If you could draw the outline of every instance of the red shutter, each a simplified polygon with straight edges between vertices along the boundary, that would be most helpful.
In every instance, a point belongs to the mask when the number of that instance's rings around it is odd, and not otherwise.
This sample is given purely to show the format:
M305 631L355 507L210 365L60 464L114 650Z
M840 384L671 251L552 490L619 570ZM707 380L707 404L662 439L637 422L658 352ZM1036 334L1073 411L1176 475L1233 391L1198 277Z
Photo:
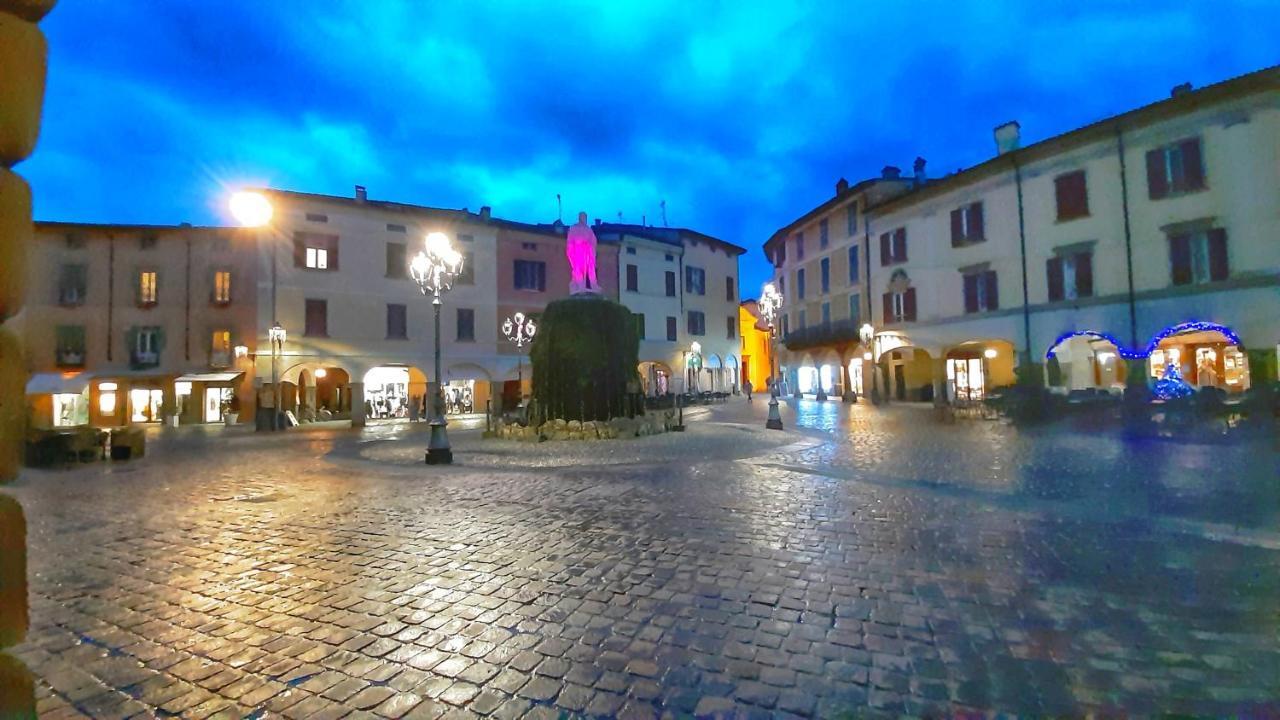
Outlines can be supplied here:
M882 233L880 237L880 249L881 265L886 266L890 264L892 260L890 256L890 233Z
M950 214L951 228L951 243L952 247L956 247L962 244L963 240L963 225L961 209L953 209Z
M904 320L909 321L916 321L916 301L915 288L908 288L904 294L903 307L904 305Z
M906 232L905 228L899 228L895 233L895 249L900 252L900 255L895 255L895 261L900 262L905 262L908 260Z
M1216 228L1208 231L1208 251L1210 266L1210 276L1213 281L1224 280L1228 278L1229 272L1227 249L1227 238L1225 230L1220 228Z
M963 276L963 291L964 309L966 313L974 313L978 312L978 275L974 274L967 274Z
M305 267L306 247L306 238L305 234L300 232L294 234L293 245L293 254L295 267Z
M1064 289L1064 277L1062 261L1061 257L1054 257L1047 260L1046 265L1048 288L1048 298L1050 302L1054 302L1062 300L1065 296Z
M882 322L888 324L896 321L893 314L893 306L892 293L887 292L882 295L883 301L883 313Z
M975 240L985 240L985 235L983 205L980 201L972 204L969 209L969 226L968 239Z
M1146 167L1150 199L1158 199L1166 197L1169 191L1168 183L1165 173L1165 154L1163 148L1147 151L1146 158Z
M328 269L335 271L339 269L339 237L335 235L333 236L328 236L327 241L329 251L328 262Z
M1069 206L1071 193L1069 186L1072 175L1064 175L1055 178L1055 195L1057 214L1057 218L1059 221L1072 217L1071 207Z
M999 308L997 273L994 271L988 271L982 276L986 285L986 294L987 304L984 310L991 311Z
M1187 234L1170 237L1171 276L1173 285L1183 285L1192 283L1192 274L1190 244L1190 238Z
M1092 259L1091 253L1083 252L1075 255L1075 268L1077 297L1089 297L1093 296L1093 282Z
M1072 184L1074 191L1073 207L1075 211L1075 216L1084 216L1089 214L1089 210L1087 194L1087 178L1084 170L1075 173L1075 179Z
M1199 138L1183 141L1180 145L1183 163L1183 181L1181 189L1186 190L1198 190L1204 188L1204 171Z

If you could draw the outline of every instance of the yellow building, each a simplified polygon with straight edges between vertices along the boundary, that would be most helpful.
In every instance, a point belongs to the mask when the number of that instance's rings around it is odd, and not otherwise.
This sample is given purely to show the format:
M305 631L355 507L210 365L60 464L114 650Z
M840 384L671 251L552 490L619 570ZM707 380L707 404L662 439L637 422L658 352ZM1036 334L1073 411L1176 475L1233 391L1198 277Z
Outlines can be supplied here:
M741 303L739 309L739 318L742 360L740 381L743 387L749 381L756 392L765 392L770 374L771 360L768 327L759 316L757 300L748 300Z

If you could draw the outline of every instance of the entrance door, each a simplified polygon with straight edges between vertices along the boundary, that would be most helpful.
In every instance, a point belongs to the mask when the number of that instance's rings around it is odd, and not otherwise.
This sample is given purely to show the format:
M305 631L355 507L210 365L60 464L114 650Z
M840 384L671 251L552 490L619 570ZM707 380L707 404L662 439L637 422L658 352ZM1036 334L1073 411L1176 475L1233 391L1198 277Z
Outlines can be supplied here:
M900 401L906 401L906 391L904 365L898 364L893 366L893 371L895 391L896 398Z
M130 418L132 422L161 422L160 411L163 400L163 393L162 389L138 388L132 388L129 394L130 398L131 412Z
M225 404L229 403L233 392L232 388L209 387L205 389L204 422L209 423L215 423L223 421L223 414L222 410Z

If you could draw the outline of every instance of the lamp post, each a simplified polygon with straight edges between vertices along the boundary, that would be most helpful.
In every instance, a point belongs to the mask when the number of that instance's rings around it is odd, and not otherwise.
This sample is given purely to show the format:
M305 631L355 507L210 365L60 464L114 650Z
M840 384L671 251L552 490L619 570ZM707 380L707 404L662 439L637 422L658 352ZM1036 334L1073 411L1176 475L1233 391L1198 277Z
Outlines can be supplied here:
M537 327L533 319L527 317L521 312L517 312L503 321L502 330L507 340L517 347L518 359L518 382L520 401L518 405L522 405L524 400L523 391L522 369L523 347L531 342L536 333Z
M463 256L451 246L447 236L439 232L432 232L426 237L424 250L416 254L410 265L411 276L418 285L424 296L430 297L434 312L434 368L436 383L434 410L430 423L430 438L425 459L426 464L452 464L452 454L447 435L444 413L443 380L441 365L441 335L440 331L441 295L450 289L453 281L462 268Z
M765 283L758 305L765 320L769 330L770 370L773 381L770 388L770 396L768 416L766 423L766 428L779 430L783 429L778 402L778 385L779 381L776 363L776 330L775 321L782 307L783 299L773 283Z
M285 331L278 321L276 303L276 280L277 274L276 251L278 243L272 241L271 288L271 312L272 324L268 330L268 339L271 350L272 376L272 394L274 405L268 429L274 430L279 429L281 396L279 388L278 367L278 358L285 340ZM261 193L250 191L240 191L232 194L229 201L229 209L235 219L244 228L258 228L266 226L273 218L273 208L269 200Z
M270 426L272 430L281 429L281 411L282 397L279 385L278 363L287 335L285 328L277 321L268 330L268 337L271 350L271 361L273 404L273 411Z
M871 400L874 405L879 405L882 401L879 386L878 358L875 349L877 338L874 328L869 322L860 327L860 338L867 351L863 358L872 360L872 385Z

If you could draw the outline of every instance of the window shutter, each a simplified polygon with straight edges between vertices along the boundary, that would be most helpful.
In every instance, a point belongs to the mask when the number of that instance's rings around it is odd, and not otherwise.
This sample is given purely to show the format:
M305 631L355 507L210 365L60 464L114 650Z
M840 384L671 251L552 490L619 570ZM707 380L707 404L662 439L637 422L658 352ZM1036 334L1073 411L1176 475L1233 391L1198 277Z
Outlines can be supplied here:
M899 228L895 233L895 248L901 252L900 256L895 256L895 260L899 262L906 262L908 258L907 249L907 241L905 228Z
M1069 203L1071 194L1069 186L1072 175L1065 175L1055 178L1055 195L1057 214L1057 219L1060 220L1071 217L1072 213Z
M1220 227L1208 231L1208 251L1210 266L1210 275L1212 281L1227 280L1229 273L1226 231Z
M1173 285L1182 285L1191 283L1192 279L1190 244L1190 237L1186 235L1178 235L1170 238L1171 277Z
M1093 284L1092 257L1091 253L1079 253L1075 255L1075 269L1077 297L1089 297L1093 296Z
M293 251L295 267L305 267L306 251L306 241L305 234L301 233L295 233L293 241Z
M1180 146L1183 162L1183 190L1198 190L1205 187L1203 162L1201 152L1200 142L1198 137L1181 142Z
M904 320L909 321L916 321L916 293L915 288L909 288L905 291L903 304L904 308Z
M1047 260L1046 265L1048 288L1048 298L1050 302L1054 302L1062 300L1065 296L1064 287L1064 278L1062 258L1058 257L1054 257ZM1078 280L1078 270L1077 272L1077 282Z
M896 319L893 314L893 306L892 293L887 292L882 295L883 305L883 317L882 322L887 323L895 322Z
M995 310L999 308L998 288L997 272L993 271L987 271L983 276L986 286L986 296L987 302L985 310L990 311Z
M886 266L890 264L892 260L890 256L890 233L882 233L880 237L880 245L881 265Z
M1146 153L1146 167L1150 199L1158 199L1166 197L1169 191L1168 183L1165 173L1165 153L1163 147Z
M328 262L328 269L334 271L339 270L339 238L336 236L330 236L328 239L328 247L329 251Z
M985 239L984 224L983 203L977 202L970 205L969 216L969 239L980 240Z
M951 243L952 247L956 247L962 244L963 240L963 229L962 210L958 208L951 211L950 215L951 231Z
M963 278L963 289L964 309L966 313L974 313L978 311L978 276L975 274L966 274Z

